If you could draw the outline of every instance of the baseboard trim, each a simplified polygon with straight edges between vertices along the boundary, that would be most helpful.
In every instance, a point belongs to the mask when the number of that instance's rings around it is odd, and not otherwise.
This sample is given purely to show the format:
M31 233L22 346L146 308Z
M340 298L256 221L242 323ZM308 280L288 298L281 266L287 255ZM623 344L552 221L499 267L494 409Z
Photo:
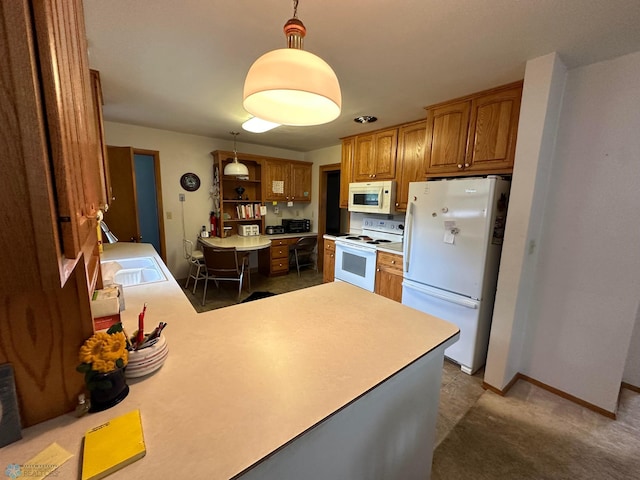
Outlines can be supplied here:
M483 382L482 387L504 397L506 394L518 380L523 380L556 395L597 413L614 420L616 419L616 412L611 412L596 405L592 404L572 395L521 373L517 373L507 385L502 390ZM640 388L630 385L630 389L636 391L640 391ZM625 385L623 381L623 386Z
M499 389L483 381L482 386L485 389L493 392L501 396L505 396L506 394L512 387L520 377L520 375L518 372L511 380L503 389Z
M633 391L637 393L640 393L640 387L638 386L633 385L626 382L622 382L621 384L621 388L624 388Z

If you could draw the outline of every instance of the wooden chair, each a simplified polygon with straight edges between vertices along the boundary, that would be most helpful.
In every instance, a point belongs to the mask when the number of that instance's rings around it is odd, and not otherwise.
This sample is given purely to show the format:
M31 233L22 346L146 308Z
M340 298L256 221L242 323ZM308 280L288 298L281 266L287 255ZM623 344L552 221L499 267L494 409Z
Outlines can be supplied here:
M214 280L216 287L220 287L218 282L225 281L238 282L238 298L240 298L243 284L244 272L246 262L238 256L235 248L221 248L204 246L203 249L205 264L205 283L202 301L202 305L205 305L206 293L209 279Z
M191 278L195 279L192 293L195 293L198 280L205 280L205 265L203 252L199 250L194 250L194 244L189 240L183 238L183 246L184 258L189 262L189 267L188 276L184 288L188 288L188 285Z
M313 266L317 273L317 264L315 252L317 244L317 237L302 237L291 247L292 263L295 261L298 276L300 276L300 267L309 266Z

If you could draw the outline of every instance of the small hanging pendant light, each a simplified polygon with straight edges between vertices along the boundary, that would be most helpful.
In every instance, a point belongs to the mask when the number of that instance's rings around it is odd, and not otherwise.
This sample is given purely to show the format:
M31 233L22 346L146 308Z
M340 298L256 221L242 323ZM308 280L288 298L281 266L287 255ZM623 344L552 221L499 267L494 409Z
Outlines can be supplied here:
M337 118L341 110L341 93L338 79L329 65L319 57L302 49L303 39L306 33L305 25L297 18L298 0L294 0L294 16L284 25L284 32L287 38L287 48L271 51L258 58L250 68L245 80L243 96L243 107L255 117L283 125L296 126L307 126L327 123Z
M229 176L248 176L249 172L247 166L239 162L237 156L236 139L240 132L233 132L232 130L231 134L234 135L234 156L233 161L229 163L224 167L223 174Z

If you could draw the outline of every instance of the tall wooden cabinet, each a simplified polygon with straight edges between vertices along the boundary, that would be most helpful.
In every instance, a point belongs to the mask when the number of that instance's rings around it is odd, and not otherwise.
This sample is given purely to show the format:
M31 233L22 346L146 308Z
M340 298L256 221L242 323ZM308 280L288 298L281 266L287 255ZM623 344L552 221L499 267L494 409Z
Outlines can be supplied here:
M350 137L342 140L341 160L340 177L340 191L339 208L348 208L349 195L348 197L349 182L352 182L353 172L353 164L355 148L355 137Z
M512 174L522 91L522 82L514 83L427 108L427 123L426 176L433 177L482 175L499 173L504 174Z
M0 149L3 153L0 174L0 281L0 363L13 363L22 425L29 426L72 410L83 387L83 376L76 372L78 348L93 332L89 295L100 281L96 212L106 204L103 165L98 153L100 149L88 62L82 3L78 0L3 1L0 10L0 55L2 62L0 109Z

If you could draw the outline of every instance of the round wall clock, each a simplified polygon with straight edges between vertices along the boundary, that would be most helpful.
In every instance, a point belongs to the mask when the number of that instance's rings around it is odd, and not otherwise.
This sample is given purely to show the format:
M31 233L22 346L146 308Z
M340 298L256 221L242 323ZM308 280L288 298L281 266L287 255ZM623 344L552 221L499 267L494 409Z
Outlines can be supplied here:
M183 189L191 192L195 191L199 188L201 183L199 177L194 173L185 173L180 179L180 183Z

